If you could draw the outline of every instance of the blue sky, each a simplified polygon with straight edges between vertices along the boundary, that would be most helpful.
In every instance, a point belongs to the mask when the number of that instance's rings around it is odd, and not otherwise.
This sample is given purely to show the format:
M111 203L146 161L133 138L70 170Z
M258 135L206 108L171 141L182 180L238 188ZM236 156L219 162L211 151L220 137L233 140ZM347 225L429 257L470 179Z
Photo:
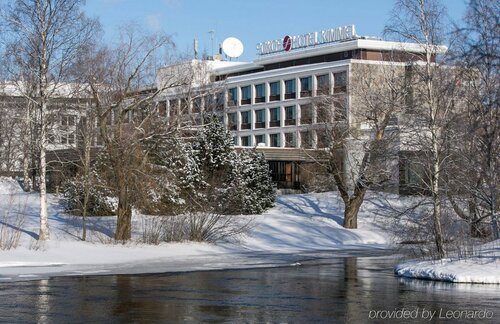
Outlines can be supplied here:
M133 21L152 31L161 30L173 36L174 41L179 51L192 53L193 38L197 38L199 42L199 52L203 53L204 48L209 55L212 48L209 31L215 31L215 50L226 37L233 36L238 38L243 42L245 49L240 61L252 61L256 55L255 45L263 41L281 38L285 35L296 35L355 23L358 35L380 36L393 6L393 0L275 0L271 1L259 0L103 0L88 0L85 9L90 16L99 17L104 29L106 40L110 41L115 37L119 26ZM453 19L460 20L465 10L465 0L444 0Z

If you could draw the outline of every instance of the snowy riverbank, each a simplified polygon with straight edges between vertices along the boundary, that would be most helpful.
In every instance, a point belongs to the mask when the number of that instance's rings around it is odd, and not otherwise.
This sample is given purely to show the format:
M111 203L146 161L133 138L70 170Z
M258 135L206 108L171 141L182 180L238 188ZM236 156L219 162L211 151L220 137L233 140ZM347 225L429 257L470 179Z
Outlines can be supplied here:
M475 256L465 259L452 259L454 258L440 260L418 261L411 261L400 264L395 267L395 273L400 276L413 278L463 283L471 283L500 284L500 240L496 240L482 246Z
M37 244L38 222L38 195L23 193L15 182L3 178L0 184L0 208L3 214L9 213L9 224L4 219L4 228L16 227L15 220L17 215L24 215L21 228L20 246L15 249L0 252L0 281L35 279L61 275L85 275L123 273L146 273L234 268L250 268L291 264L300 259L297 255L313 251L336 250L340 252L378 251L390 247L390 237L384 228L384 222L373 210L379 207L367 201L360 214L358 230L350 230L342 228L342 203L335 193L278 196L276 206L262 215L238 216L245 219L252 218L252 227L249 233L239 238L239 242L211 244L199 243L163 243L159 245L147 245L138 243L118 244L110 243L114 228L115 217L91 217L88 224L90 243L79 240L82 225L79 219L65 214L56 196L49 195L49 220L51 240L41 245ZM143 218L139 215L133 215L133 237L140 237Z

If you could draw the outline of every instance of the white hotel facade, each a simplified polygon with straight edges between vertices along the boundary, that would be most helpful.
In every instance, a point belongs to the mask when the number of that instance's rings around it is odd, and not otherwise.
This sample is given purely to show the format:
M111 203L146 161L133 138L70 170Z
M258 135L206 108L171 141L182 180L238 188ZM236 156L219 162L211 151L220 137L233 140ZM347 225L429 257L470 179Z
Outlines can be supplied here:
M351 83L354 70L365 64L379 65L383 62L398 60L403 68L408 60L417 60L425 51L417 44L392 42L358 36L353 25L295 36L286 36L280 39L257 44L257 58L252 62L240 62L216 60L208 62L208 83L221 89L208 100L206 95L200 102L190 101L182 112L177 111L183 104L178 92L167 91L162 98L165 103L167 116L171 118L180 114L192 116L191 120L200 120L204 110L215 110L232 135L237 149L254 148L264 153L270 165L274 181L282 188L300 189L304 184L312 163L310 151L325 149L328 144L323 136L325 123L347 123L352 126L357 122L353 117L353 97L349 90L357 85ZM391 191L398 191L402 184L411 182L409 171L405 170L404 161L396 161ZM322 115L314 103L320 97L334 98L330 114ZM359 155L359 145L341 157L346 160L345 166L349 165L347 160ZM207 101L215 102L216 109L208 108ZM159 74L161 83L162 70ZM390 127L397 128L397 123Z

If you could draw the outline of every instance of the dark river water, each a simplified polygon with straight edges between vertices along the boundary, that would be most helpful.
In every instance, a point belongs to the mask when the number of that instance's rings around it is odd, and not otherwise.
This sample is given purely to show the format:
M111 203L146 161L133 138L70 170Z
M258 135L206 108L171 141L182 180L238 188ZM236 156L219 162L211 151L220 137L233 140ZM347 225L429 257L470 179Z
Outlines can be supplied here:
M60 277L46 280L0 283L0 322L11 323L23 322L36 323L181 323L199 322L258 323L423 323L428 322L441 323L500 323L500 286L443 283L397 278L391 270L396 260L392 257L324 257L320 259L305 261L299 266L243 270L232 270L146 275L127 275L80 277ZM475 319L467 319L466 314L474 315ZM389 316L396 316L397 320L387 320ZM446 319L447 312L451 318Z

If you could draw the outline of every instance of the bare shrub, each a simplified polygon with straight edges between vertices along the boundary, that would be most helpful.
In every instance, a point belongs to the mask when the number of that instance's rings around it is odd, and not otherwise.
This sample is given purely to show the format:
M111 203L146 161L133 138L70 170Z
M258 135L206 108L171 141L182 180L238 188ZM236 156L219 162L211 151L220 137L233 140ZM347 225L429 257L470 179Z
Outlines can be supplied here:
M144 216L142 223L142 232L141 243L160 245L161 242L175 242L190 241L214 243L218 241L228 241L236 239L240 235L246 233L251 227L252 219L242 219L238 217L227 215L223 215L211 212L192 212L184 215L170 216Z
M156 245L160 244L164 240L167 224L168 223L166 217L158 216L144 216L142 220L142 242L148 244L152 244Z
M29 246L29 250L38 251L45 251L46 249L45 242L46 241L42 240L31 239Z
M188 240L187 231L186 233L187 225L187 217L183 215L175 216L168 217L167 221L164 224L164 235L163 240L166 242L179 242Z
M25 222L25 217L26 203L19 202L17 206L15 206L15 196L12 192L9 197L9 201L4 211L3 215L0 215L0 250L7 250L14 249L18 247L23 226Z
M233 239L249 230L251 225L251 220L241 223L233 215L222 215L210 212L195 212L187 215L188 237L190 241L205 242L213 243L222 240L229 240Z

